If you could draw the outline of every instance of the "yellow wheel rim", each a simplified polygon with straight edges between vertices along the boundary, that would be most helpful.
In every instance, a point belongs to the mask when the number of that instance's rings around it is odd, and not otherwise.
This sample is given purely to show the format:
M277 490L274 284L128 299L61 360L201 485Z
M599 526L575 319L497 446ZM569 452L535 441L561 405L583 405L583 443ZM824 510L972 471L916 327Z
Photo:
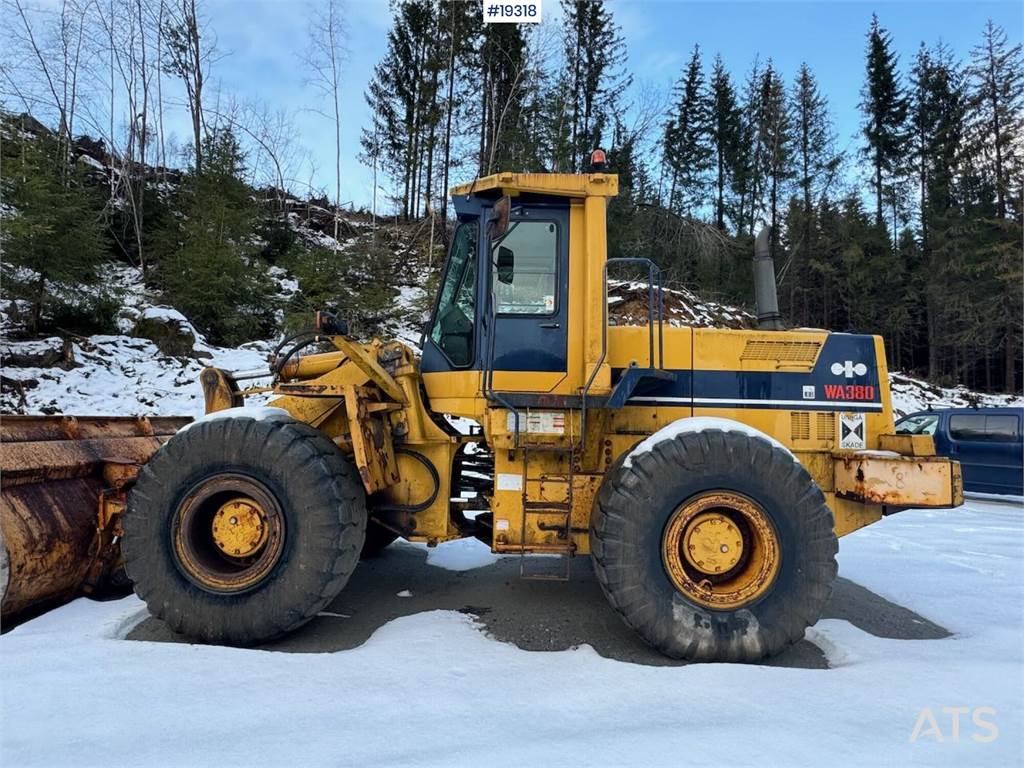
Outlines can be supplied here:
M212 532L214 543L224 554L234 557L248 557L258 550L266 540L268 535L267 527L263 522L265 515L259 504L250 499L238 498L224 504L216 513L212 525Z
M175 510L172 523L175 560L184 575L203 589L214 592L241 592L253 588L270 574L279 561L284 550L285 530L283 511L276 498L264 484L246 475L227 473L202 480L188 492Z
M698 495L678 507L671 516L663 536L662 549L663 563L673 585L690 600L706 607L724 610L733 610L749 604L763 595L772 585L779 571L781 551L777 533L768 515L758 504L737 492L715 491Z

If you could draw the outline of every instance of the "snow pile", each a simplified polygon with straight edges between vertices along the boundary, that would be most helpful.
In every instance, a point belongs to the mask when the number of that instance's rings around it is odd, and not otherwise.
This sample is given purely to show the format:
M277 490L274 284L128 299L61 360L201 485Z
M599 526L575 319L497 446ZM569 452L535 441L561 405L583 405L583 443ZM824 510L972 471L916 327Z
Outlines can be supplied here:
M76 341L71 345L76 366L67 370L55 367L4 368L0 410L6 413L98 415L140 415L199 416L205 410L198 376L205 364L236 370L268 367L269 344L255 343L237 349L216 347L204 344L202 348L209 358L202 363L196 359L165 356L148 340L118 335L96 335Z
M825 651L831 668L821 670L718 664L658 668L604 659L588 646L561 652L528 652L490 638L465 614L437 610L393 620L357 649L332 653L302 654L120 640L146 613L136 597L106 604L79 600L0 636L2 751L6 764L26 766L65 764L106 766L113 754L125 766L180 765L400 765L678 765L681 754L692 764L722 765L725 743L730 766L894 765L909 766L1016 765L1021 761L1022 713L1020 705L1024 514L1012 505L975 502L957 511L901 513L842 540L840 574L945 626L956 634L943 640L898 640L876 637L839 618L820 621L807 636ZM444 728L395 728L395 723L434 722L440 713L447 722L473 723L455 736ZM925 708L933 715L944 739L914 730ZM997 732L974 725L971 714L979 707ZM965 707L954 742L951 707ZM224 691L231 691L231 717L224 717Z
M739 432L749 436L762 439L784 452L796 462L795 456L789 449L774 438L749 425L729 419L713 417L694 417L680 419L667 425L649 436L634 447L624 460L623 467L630 468L634 460L643 454L651 452L660 443L675 439L678 435L706 431Z
M737 329L754 327L756 320L754 315L742 309L713 301L707 301L685 287L673 288L663 288L662 299L666 323L671 326L732 328ZM647 282L608 280L609 322L619 325L646 325L648 321L649 291Z
M1001 406L1020 407L1024 406L1024 397L1016 395L977 393L962 386L943 388L898 372L894 372L889 375L893 411L900 416L919 411L934 409L962 407L997 407Z

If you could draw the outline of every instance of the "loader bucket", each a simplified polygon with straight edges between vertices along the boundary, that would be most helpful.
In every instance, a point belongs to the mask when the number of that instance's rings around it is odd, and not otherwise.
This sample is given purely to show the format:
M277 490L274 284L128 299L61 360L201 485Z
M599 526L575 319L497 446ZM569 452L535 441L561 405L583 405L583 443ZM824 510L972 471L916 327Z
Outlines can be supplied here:
M192 419L167 417L142 418L120 417L0 416L0 620L6 623L66 601L81 593L98 591L119 562L116 532L127 486L133 481L138 470L167 439Z

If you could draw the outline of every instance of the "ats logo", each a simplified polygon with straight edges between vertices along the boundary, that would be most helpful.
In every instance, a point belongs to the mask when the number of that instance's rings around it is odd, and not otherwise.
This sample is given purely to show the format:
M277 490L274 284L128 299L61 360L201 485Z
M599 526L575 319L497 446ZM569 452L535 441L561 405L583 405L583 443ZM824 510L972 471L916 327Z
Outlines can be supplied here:
M854 401L873 401L875 398L876 387L872 385L835 385L825 384L824 389L826 398L831 400Z

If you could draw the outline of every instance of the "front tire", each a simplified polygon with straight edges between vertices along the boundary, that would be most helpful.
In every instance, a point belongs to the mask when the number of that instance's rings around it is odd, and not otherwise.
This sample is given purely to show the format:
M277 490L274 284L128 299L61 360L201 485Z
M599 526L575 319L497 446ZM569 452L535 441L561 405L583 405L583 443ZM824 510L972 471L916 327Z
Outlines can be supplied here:
M365 494L358 475L345 455L323 433L292 419L259 420L241 416L200 422L173 437L144 467L128 500L122 545L127 573L152 614L166 621L172 630L206 642L245 645L266 642L294 630L315 616L346 584L358 561L366 530Z
M831 513L818 486L791 454L765 439L742 432L712 429L679 434L630 459L621 458L607 473L595 501L590 531L593 560L598 582L615 611L652 646L668 656L695 661L753 662L780 652L803 637L805 629L816 622L830 596L837 569L835 557L838 547Z

